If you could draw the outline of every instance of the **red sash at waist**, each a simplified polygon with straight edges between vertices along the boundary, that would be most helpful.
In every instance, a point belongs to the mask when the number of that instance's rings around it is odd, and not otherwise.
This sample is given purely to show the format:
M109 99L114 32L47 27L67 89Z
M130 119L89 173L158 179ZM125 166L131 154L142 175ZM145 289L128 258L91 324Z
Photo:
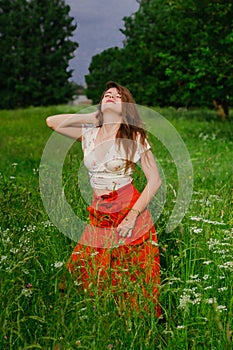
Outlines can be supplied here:
M150 238L157 243L152 217L148 209L144 210L137 218L131 237L127 238L123 238L119 236L116 229L134 205L140 195L139 191L135 188L133 184L129 184L115 191L113 191L108 194L100 196L94 196L92 204L87 209L89 212L90 224L87 225L79 242L80 244L102 248L111 248L126 244L127 245L137 245Z

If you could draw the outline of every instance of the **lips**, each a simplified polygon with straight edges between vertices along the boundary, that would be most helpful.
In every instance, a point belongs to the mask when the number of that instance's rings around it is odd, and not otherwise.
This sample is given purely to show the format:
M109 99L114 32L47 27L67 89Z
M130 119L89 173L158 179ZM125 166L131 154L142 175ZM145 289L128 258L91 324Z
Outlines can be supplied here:
M113 100L108 99L106 102L107 103L115 103L115 101Z

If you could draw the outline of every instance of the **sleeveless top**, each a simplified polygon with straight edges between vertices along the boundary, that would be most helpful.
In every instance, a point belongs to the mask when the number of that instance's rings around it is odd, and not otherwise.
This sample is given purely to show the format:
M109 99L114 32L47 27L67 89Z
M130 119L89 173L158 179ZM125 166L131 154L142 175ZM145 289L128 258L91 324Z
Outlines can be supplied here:
M95 141L99 128L91 125L82 125L82 147L84 155L84 164L88 171L90 179L90 184L92 188L110 191L116 190L132 182L132 175L133 171L130 166L125 172L126 162L126 154L123 146L119 146L113 141L106 141L106 148L108 148L100 161L95 151ZM129 159L134 163L138 162L141 157L141 154L150 149L150 146L147 140L145 146L140 143L140 136L139 134L136 141L130 140L123 140L128 143L126 148L132 146L132 142L136 143L136 151L132 159ZM101 148L101 145L97 146Z

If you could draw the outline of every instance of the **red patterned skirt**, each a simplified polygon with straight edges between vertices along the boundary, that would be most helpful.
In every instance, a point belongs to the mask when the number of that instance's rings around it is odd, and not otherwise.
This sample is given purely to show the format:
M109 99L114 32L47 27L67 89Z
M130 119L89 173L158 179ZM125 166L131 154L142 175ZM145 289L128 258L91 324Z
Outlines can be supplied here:
M137 218L134 229L130 238L123 239L118 236L116 228L125 217L140 196L141 195L131 183L107 195L99 196L94 196L92 205L87 208L89 212L90 224L86 226L80 240L74 249L67 265L70 272L74 274L77 281L81 284L83 289L93 295L93 288L97 287L99 292L106 289L116 293L122 291L124 296L131 301L131 303L134 307L143 301L138 301L138 292L142 291L145 298L152 301L155 306L156 316L160 316L161 310L158 304L159 289L160 283L160 262L158 245L156 231L150 213L148 209L144 210Z

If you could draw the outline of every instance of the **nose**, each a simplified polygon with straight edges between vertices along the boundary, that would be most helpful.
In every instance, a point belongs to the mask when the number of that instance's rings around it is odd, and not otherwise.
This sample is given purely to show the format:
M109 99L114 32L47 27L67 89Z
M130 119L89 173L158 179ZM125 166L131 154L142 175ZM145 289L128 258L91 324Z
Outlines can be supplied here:
M116 97L117 95L113 93L110 93L110 98L115 99L116 99Z

